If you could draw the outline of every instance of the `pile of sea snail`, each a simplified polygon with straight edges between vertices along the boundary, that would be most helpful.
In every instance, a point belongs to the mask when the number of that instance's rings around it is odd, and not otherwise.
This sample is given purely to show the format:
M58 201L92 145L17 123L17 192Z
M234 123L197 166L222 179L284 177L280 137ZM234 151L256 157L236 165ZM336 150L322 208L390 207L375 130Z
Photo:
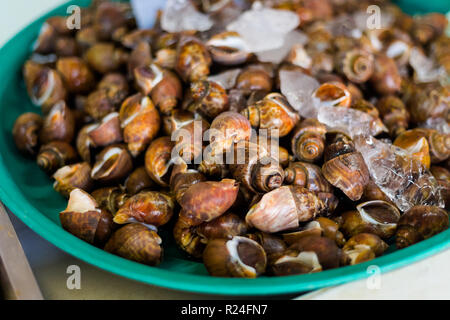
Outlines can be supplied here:
M448 228L449 220L446 208L418 205L402 213L374 182L361 154L357 151L351 138L342 132L331 132L316 119L302 119L280 93L279 70L299 70L316 78L322 84L315 94L321 100L339 98L337 107L354 108L371 114L389 130L377 137L413 153L440 183L448 210L450 191L450 134L418 125L429 119L450 119L450 86L436 82L417 84L405 57L413 44L450 72L450 38L445 35L446 17L436 13L413 18L386 1L287 0L275 2L274 8L295 11L301 18L300 29L310 37L304 48L313 61L309 67L300 66L295 51L291 51L280 65L260 62L255 55L209 40L232 37L237 34L217 30L170 33L163 31L158 19L153 29L138 29L129 4L95 0L91 6L82 10L81 30L68 30L65 17L53 17L47 20L23 69L25 84L33 103L41 107L42 115L26 112L16 120L13 130L14 141L22 153L36 159L39 166L54 179L54 189L69 199L67 208L59 214L62 227L74 235L113 254L148 265L157 265L162 261L164 244L158 233L160 229L168 230L181 250L194 260L202 260L210 275L226 277L278 276L309 273L367 261L383 254L390 243L403 248L428 238ZM243 152L259 149L245 164L218 164L204 160L199 164L171 161L172 150L179 143L170 138L177 130L193 130L194 120L203 121L203 129L232 130L232 134L214 142L213 151L224 153L234 148L243 148ZM396 19L389 29L377 30L358 39L344 36L334 37L320 25L342 13L365 9L374 2ZM279 129L279 162L266 165L261 160L270 153L249 140L253 129ZM221 11L236 5L231 1L192 1L198 11L220 17ZM207 77L232 68L239 68L239 74L232 88L225 88ZM209 145L205 142L203 146L189 145L194 159ZM377 37L379 48L372 48L373 37ZM220 2L220 8L204 4ZM398 54L388 56L389 49Z

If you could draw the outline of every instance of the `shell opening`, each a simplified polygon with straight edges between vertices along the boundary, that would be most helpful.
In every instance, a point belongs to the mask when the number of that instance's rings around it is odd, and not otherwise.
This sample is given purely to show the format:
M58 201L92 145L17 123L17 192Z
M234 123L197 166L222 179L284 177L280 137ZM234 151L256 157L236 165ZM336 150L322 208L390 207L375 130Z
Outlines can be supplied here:
M355 264L362 261L361 259L365 256L368 258L370 255L371 250L370 246L362 244L357 244L359 245L355 245L353 249L345 251L346 254L349 260L351 265Z
M225 37L214 37L210 39L207 43L208 46L219 48L228 48L246 52L248 51L246 44L243 40L239 35L229 35Z
M100 209L96 208L99 207L93 197L86 192L78 188L71 191L67 207L64 212L73 212L82 213L90 211L95 211L100 212Z
M92 170L91 175L91 177L94 177L97 173L100 169L101 170L105 163L111 158L117 155L121 155L119 154L124 150L118 147L113 147L115 148L112 148L105 153L101 161L102 162L97 163ZM113 169L113 166L111 166L104 174L103 176L107 176L109 173L109 171Z
M312 270L309 272L318 272L322 270L322 267L320 263L316 253L311 251L304 251L299 253L296 257L288 256L285 255L276 261L276 264L279 264L289 262L293 262L300 263L306 266Z
M388 203L384 201L380 200L373 200L375 201L371 201L359 204L357 207L357 209L360 214L362 219L367 222L375 225L390 226L395 227L396 225L396 221L391 221L381 222L376 219L372 216L368 210L369 210L371 205L378 206L382 206L387 207L383 210L391 210L396 216L398 221L399 217L400 219L400 214L397 209ZM387 215L384 215L383 218L392 218L392 216L388 217ZM368 207L367 209L365 208Z
M246 242L252 244L253 246L254 242L254 241L244 237L234 236L231 240L227 241L226 245L228 252L229 252L232 263L238 264L246 273L255 274L256 276L256 269L253 267L246 264L242 261L238 251L238 247L240 243Z
M36 97L33 95L31 95L31 99L34 104L39 106L43 105L43 103L49 99L52 94L54 90L56 81L55 80L55 76L54 72L50 71L48 73L48 84L45 91L44 92L41 96L42 97Z

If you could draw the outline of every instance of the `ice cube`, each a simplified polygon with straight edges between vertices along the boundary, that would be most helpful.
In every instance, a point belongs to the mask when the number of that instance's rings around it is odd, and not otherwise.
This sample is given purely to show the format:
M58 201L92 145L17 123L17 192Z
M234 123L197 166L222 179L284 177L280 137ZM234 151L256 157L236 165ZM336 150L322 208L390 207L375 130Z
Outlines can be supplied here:
M131 4L134 16L135 16L139 29L149 29L153 27L155 21L156 15L157 10L162 9L163 5L164 4L160 1L136 0L131 0Z
M358 135L354 139L356 149L361 153L368 168L372 179L375 183L396 205L401 211L405 211L415 205L432 205L444 208L444 202L441 195L441 190L432 174L415 158L402 149L387 143L382 142L373 137L369 136Z
M357 38L361 36L361 31L363 31L358 28L352 15L346 14L342 14L327 23L327 28L335 37L340 36L344 36L353 37Z
M291 105L302 117L309 118L317 118L318 112L318 101L312 97L313 92L320 86L319 82L314 78L299 71L286 70L282 70L279 75L280 79L280 85L282 94L285 96Z
M206 15L198 11L191 2L190 0L167 0L161 19L161 27L168 32L180 32L186 30L208 31L213 25L213 21Z
M281 63L283 59L287 56L291 49L295 45L305 45L309 38L303 32L294 30L288 33L285 38L282 46L271 50L260 52L256 54L259 60L263 62L269 62L277 64Z
M341 131L353 138L358 135L367 135L374 136L380 133L380 128L378 125L377 119L367 113L352 108L340 107L326 106L320 105L318 112L318 120L331 129Z
M217 83L227 90L231 89L235 86L236 80L241 71L242 70L237 68L235 69L227 70L227 71L214 75L208 77L208 80L212 81Z
M251 52L261 52L279 48L283 45L286 35L293 30L299 25L299 17L293 12L285 10L280 10L262 7L260 3L256 3L251 10L246 11L237 19L227 26L227 30L237 32L242 36Z
M426 122L420 125L420 127L432 129L434 129L442 133L446 134L450 134L450 125L448 121L446 119L442 118L428 118Z
M415 82L420 83L426 83L431 82L438 81L446 76L445 69L436 65L433 59L427 58L425 54L419 49L416 47L412 47L409 58L409 63L415 72L414 77Z

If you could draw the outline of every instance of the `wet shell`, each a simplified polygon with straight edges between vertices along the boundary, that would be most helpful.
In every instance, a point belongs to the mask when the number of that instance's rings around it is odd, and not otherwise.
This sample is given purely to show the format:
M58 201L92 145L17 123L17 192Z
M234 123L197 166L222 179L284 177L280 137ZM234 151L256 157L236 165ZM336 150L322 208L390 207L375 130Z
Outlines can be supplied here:
M124 226L115 232L105 246L104 250L122 257L131 260L148 265L153 266L160 264L162 260L163 253L163 249L161 245L162 241L156 232L147 228L146 226L136 223L132 223Z
M384 95L393 94L399 91L401 87L401 78L394 60L390 58L383 54L375 55L374 72L370 80L371 84L379 94Z
M210 275L224 277L232 277L255 278L265 272L267 261L266 255L263 248L256 242L248 238L236 236L230 240L222 239L215 239L209 242L203 253L203 260L206 268L210 274Z
M426 239L447 229L449 225L448 213L443 209L433 206L414 206L403 214L398 222L398 226L396 234L396 246L400 249Z
M209 181L196 183L187 190L181 199L180 204L183 209L182 214L191 220L194 225L210 221L218 217L227 211L234 203L237 197L239 187L235 180L225 179L219 182Z
M325 205L316 194L311 192L306 189L296 186L283 186L263 195L260 201L250 209L246 216L246 220L248 224L264 232L273 233L280 231L292 229L299 227L299 222L311 221L315 216L321 213L325 210Z
M58 169L64 166L72 163L77 160L77 154L74 148L69 144L65 142L59 141L55 141L48 144L42 146L39 152L37 159L37 163L40 168L49 174L53 173Z
M306 162L291 162L288 168L285 169L285 183L290 184L296 185L307 189L311 191L328 193L333 191L333 188L323 175L320 167Z
M211 57L206 47L198 38L187 36L179 40L177 51L176 66L177 72L185 82L191 82L204 79L210 74Z
M250 58L251 54L245 50L245 43L239 34L235 32L231 31L227 31L215 35L209 39L206 43L212 58L215 63L221 64L227 66L232 66L241 64L246 62Z
M39 147L39 134L43 124L43 120L38 114L32 113L24 113L16 119L13 128L12 133L15 144L19 151L26 155L31 156L35 155L38 151Z
M87 193L80 189L75 189L71 192L67 207L59 216L62 227L67 231L81 239L89 243L101 246L109 239L113 229L112 214L98 208L96 201Z
M70 192L74 189L78 188L88 192L92 189L93 185L93 181L90 176L91 168L90 163L82 162L84 163L79 163L65 166L59 169L54 173L53 177L55 180L53 187L59 193L66 197L69 197Z
M160 128L160 117L157 110L149 98L140 94L137 94L130 97L124 101L121 108L119 117L120 117L121 126L124 130L124 141L128 144L128 148L131 154L135 157L143 151L144 151L147 146L156 136Z
M111 183L119 181L125 178L131 171L133 167L132 159L129 153L124 146L120 145L111 145L98 154L96 158L96 162L92 169L91 175L92 179L96 180L103 183Z
M67 94L63 81L60 75L57 71L52 69L33 66L32 63L25 64L24 71L24 76L27 87L28 93L33 103L38 106L41 106L43 114L47 114L49 112L53 105L66 98Z
M195 107L195 111L209 118L213 119L223 112L227 110L229 106L228 101L228 97L225 89L219 84L215 82L203 80L204 81L198 81L191 83L190 87L191 97L193 98Z
M377 235L382 239L386 240L393 236L395 233L400 216L400 212L393 204L379 200L375 200L363 203L362 203L357 206L357 210L344 212L342 215L342 222L341 229L346 237L351 237L360 233L372 233Z
M351 81L355 83L363 83L367 81L372 75L374 71L374 60L373 55L363 50L359 49L354 49L344 53L342 58L340 67L343 74Z
M146 95L150 95L155 104L163 114L169 114L177 105L182 98L182 85L177 75L170 71L162 68L155 64L151 64L148 66L144 66L134 69L134 75L136 84L142 94Z
M152 142L148 148L145 155L145 167L149 176L153 181L162 186L168 186L171 173L170 174L170 170L174 163L170 160L172 160L172 150L175 145L175 143L171 141L171 137L159 137Z
M317 236L308 236L300 239L289 247L290 250L294 250L300 252L313 252L317 255L319 262L323 269L329 269L339 267L341 259L342 252L337 246L335 242L329 238Z
M73 140L75 132L75 119L72 111L68 107L64 101L61 101L53 106L47 116L45 117L42 129L40 133L40 140L43 144L51 142L56 140L60 141L64 141L69 143Z
M306 119L300 123L294 131L292 138L292 151L296 158L302 161L313 162L319 161L322 157L325 147L325 142L326 126L321 123L315 119Z
M134 195L146 189L157 187L156 186L155 182L151 179L146 170L144 166L141 166L134 170L125 181L125 188L129 194Z
M286 99L280 93L271 93L265 97L262 101L257 102L254 106L251 106L241 112L249 120L252 127L267 130L267 135L270 136L282 137L287 135L294 127L300 119L299 115L294 111Z
M229 111L221 114L212 121L210 129L210 138L211 144L210 146L212 155L218 154L222 154L223 151L228 150L236 143L250 139L252 131L251 125L247 118L236 112Z
M90 128L88 135L94 147L103 147L107 146L111 144L118 143L123 141L122 131L120 126L119 115L117 112L113 112L103 118L101 122Z
M322 172L325 177L331 184L340 189L353 201L356 201L360 199L369 180L369 172L362 156L358 151L344 154L325 162L322 168Z
M81 59L77 57L65 57L61 58L57 61L56 68L62 77L66 87L70 93L82 93L87 92L93 88L95 81L94 76L85 62Z
M158 227L167 223L170 219L172 217L175 204L173 199L169 196L163 193L151 191L143 191L129 198L117 212L114 217L114 222L120 224L128 223L134 221L141 222Z
M323 84L313 93L313 97L319 99L323 105L327 105L339 107L350 107L352 100L351 93L345 85L340 82L328 82Z
M109 212L114 215L125 202L129 197L121 187L105 187L98 189L94 190L91 194L93 198L97 201L99 207Z

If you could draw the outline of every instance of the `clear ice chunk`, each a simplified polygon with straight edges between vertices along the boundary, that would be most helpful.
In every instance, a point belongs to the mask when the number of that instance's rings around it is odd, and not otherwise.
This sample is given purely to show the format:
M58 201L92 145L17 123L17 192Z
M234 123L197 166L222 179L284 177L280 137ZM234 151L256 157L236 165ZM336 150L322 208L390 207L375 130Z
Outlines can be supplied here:
M359 29L357 25L353 16L348 14L342 14L331 20L327 24L327 29L331 32L333 36L337 37L338 36L345 36L357 38L360 38L364 29Z
M206 15L198 11L191 2L190 0L167 0L161 19L161 28L168 32L179 32L187 30L208 31L213 25L213 21Z
M420 83L427 83L431 82L438 81L446 76L445 69L436 65L433 59L427 57L422 51L415 47L413 47L410 52L409 63L414 70L414 78L415 82Z
M358 135L367 135L374 136L380 133L377 124L378 123L374 117L367 113L355 109L344 107L320 106L318 112L318 120L329 128L333 130L341 131L353 138Z
M426 122L420 125L420 127L431 129L434 129L442 133L446 134L450 134L450 125L448 121L446 119L442 118L428 118Z
M288 33L285 38L282 46L281 47L270 50L257 53L256 54L258 58L261 62L269 62L277 64L281 63L288 54L293 46L298 44L301 45L305 45L308 40L307 35L302 32L294 30Z
M279 48L283 45L286 35L293 30L299 25L299 17L294 13L290 11L267 8L263 7L260 3L256 2L253 6L251 10L246 11L237 19L228 25L226 30L238 32L243 38L247 44L250 51L256 53Z
M236 80L239 75L241 71L242 70L237 68L235 69L227 70L227 71L214 75L208 77L208 80L215 82L222 86L223 88L227 90L231 89L235 86Z
M317 118L318 112L318 99L313 99L313 93L320 85L316 79L299 71L283 70L279 73L281 91L293 108L304 118Z
M372 179L375 183L395 204L401 211L405 211L415 205L432 205L444 208L444 202L441 195L441 190L436 180L430 172L415 158L402 149L369 136L358 135L354 139L356 149L361 153L368 168Z
M162 9L163 4L159 1L137 0L131 0L131 4L133 12L137 22L138 27L141 29L149 29L153 27L155 21L156 15L157 10Z

